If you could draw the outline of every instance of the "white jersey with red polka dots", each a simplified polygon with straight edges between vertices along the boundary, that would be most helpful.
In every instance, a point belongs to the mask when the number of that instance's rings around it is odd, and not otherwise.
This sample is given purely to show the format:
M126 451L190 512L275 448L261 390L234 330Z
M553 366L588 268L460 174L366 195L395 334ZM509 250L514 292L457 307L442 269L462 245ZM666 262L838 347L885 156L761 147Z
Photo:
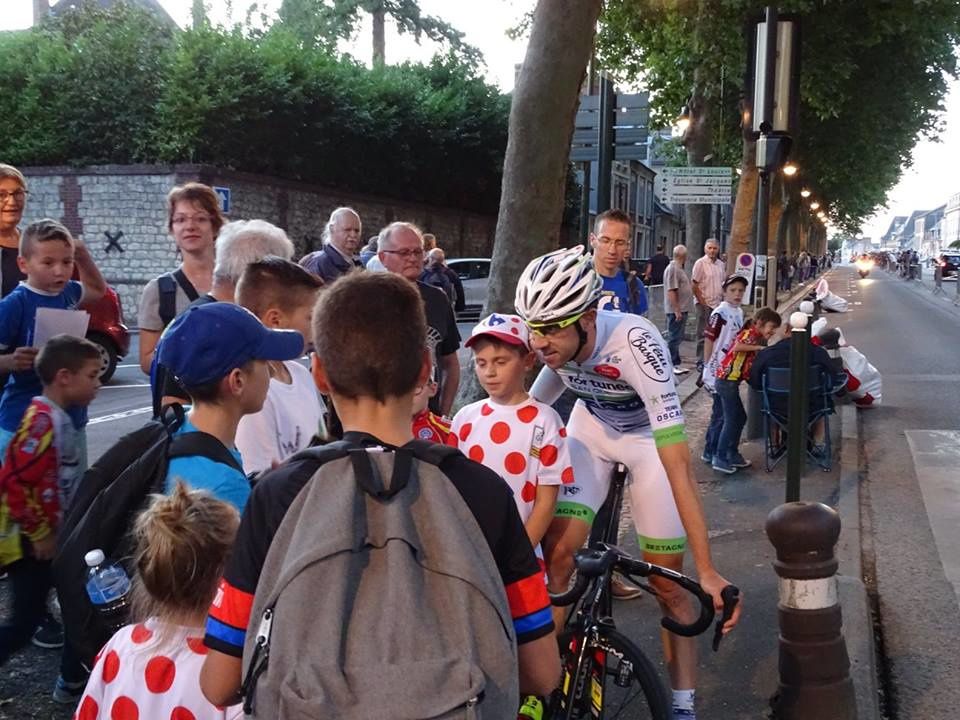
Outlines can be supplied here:
M200 688L199 677L207 650L202 638L202 630L161 624L156 618L150 618L145 623L123 627L109 640L98 656L73 720L231 720L242 717L242 705L218 708L205 699Z
M449 443L460 448L467 456L500 474L511 488L522 521L526 523L533 509L538 484L558 485L574 483L574 476L566 439L566 431L558 414L549 406L531 398L517 405L502 405L486 399L464 407L454 417Z

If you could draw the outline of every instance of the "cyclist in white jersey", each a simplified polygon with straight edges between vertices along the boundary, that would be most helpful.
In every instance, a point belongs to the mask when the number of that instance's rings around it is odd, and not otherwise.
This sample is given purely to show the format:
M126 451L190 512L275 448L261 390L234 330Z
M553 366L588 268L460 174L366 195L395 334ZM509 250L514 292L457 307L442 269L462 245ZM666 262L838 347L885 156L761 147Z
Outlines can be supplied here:
M554 593L566 589L573 572L573 553L585 543L596 512L606 497L613 466L619 461L628 467L631 477L629 502L645 560L680 571L688 543L702 587L712 596L718 612L722 610L721 590L729 584L712 565L701 499L692 470L680 401L675 388L668 349L657 328L641 316L594 310L601 284L588 257L580 247L555 251L532 261L519 278L515 308L531 330L531 346L546 364L530 392L538 400L552 404L567 386L578 396L566 430L574 468L574 484L563 488L555 518L543 541L550 588ZM674 697L675 717L692 718L697 659L695 639L662 633ZM685 624L697 619L689 595L671 583L652 578L663 613ZM742 601L725 627L725 633L738 623ZM555 621L562 622L564 610L555 608Z

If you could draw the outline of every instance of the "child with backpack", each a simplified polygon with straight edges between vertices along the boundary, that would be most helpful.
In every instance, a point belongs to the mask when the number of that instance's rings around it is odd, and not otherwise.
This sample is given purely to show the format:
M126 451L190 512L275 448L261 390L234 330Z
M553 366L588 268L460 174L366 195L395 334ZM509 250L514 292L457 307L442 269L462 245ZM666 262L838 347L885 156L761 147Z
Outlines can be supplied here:
M189 491L179 482L169 495L157 495L136 521L133 532L135 543L133 590L134 615L139 621L121 628L101 649L77 708L77 718L134 718L223 720L241 717L240 707L216 707L204 698L200 689L200 673L206 651L202 639L204 619L235 537L240 518L236 509L203 491Z
M21 235L18 265L27 279L0 301L0 350L12 352L0 356L0 373L11 373L0 399L0 458L16 431L32 398L42 393L42 383L34 367L34 360L38 352L34 338L37 312L40 308L73 310L83 303L95 301L102 297L106 289L106 283L83 242L74 239L67 227L53 220L45 219L30 224ZM77 441L81 454L81 464L85 467L86 443L84 431L86 423L86 406L74 406L66 409L79 432ZM79 271L79 282L71 279L75 267Z
M315 352L312 371L319 390L330 397L344 427L343 441L304 451L263 476L254 487L207 623L205 642L209 649L200 680L205 696L216 705L236 701L244 678L245 708L252 717L442 717L456 709L499 720L516 712L520 691L536 694L550 693L559 678L559 661L544 579L505 482L449 446L413 440L411 412L414 391L428 381L431 365L424 308L419 291L410 281L391 273L350 273L321 293L313 317Z
M237 427L243 416L259 412L264 405L270 381L268 363L292 360L301 356L304 349L304 338L298 331L269 329L249 310L231 303L218 302L191 307L175 319L161 338L157 351L158 362L177 378L191 398L192 405L172 437L198 432L209 435L227 449L236 463L222 463L201 454L170 458L164 490L170 493L178 480L182 480L191 488L208 490L217 498L230 503L242 512L250 492L250 483L242 468L242 457L235 447Z
M86 408L98 391L101 360L98 348L88 341L60 334L50 339L40 350L35 359L36 372L42 384L43 393L29 402L16 433L7 447L0 473L0 565L8 572L13 598L12 615L0 628L0 666L14 652L28 642L45 615L48 595L52 586L51 563L57 548L58 532L78 486L83 471L79 434L65 408ZM71 679L76 682L83 679L82 675Z
M751 463L743 457L739 450L740 439L746 420L746 413L740 395L740 382L749 379L751 365L758 352L765 347L781 325L781 316L770 308L760 308L737 335L733 344L723 357L716 372L715 391L722 407L722 425L718 436L716 454L720 461L714 468L720 466L733 469L749 467Z
M515 502L531 543L541 558L540 544L554 516L560 485L573 483L573 471L562 420L551 407L532 398L524 388L525 377L533 367L536 355L529 349L528 327L518 316L494 313L475 326L465 346L472 348L475 373L490 398L467 405L455 415L452 425L452 441L471 458L498 473L511 488Z
M325 408L308 369L295 360L267 362L270 375L268 392L261 411L241 417L237 428L236 445L243 458L244 470L248 473L262 473L308 446L315 436L324 434L323 419ZM297 330L307 341L301 355L312 345L310 322L317 295L323 284L319 277L290 261L277 257L268 257L260 261L251 263L244 269L236 287L236 303L252 312L269 328Z

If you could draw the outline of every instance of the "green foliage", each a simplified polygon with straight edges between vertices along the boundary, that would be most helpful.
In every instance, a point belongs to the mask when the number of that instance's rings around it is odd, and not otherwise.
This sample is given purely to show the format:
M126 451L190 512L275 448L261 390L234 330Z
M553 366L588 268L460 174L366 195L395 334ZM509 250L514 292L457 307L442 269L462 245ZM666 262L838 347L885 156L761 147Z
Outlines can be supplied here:
M935 0L890 0L881 3L819 2L812 0L785 0L777 5L782 13L797 13L802 24L800 129L792 153L804 172L804 182L812 185L826 204L829 215L842 228L852 231L881 204L911 161L910 152L919 137L936 135L949 76L957 75L956 47L960 42L960 4ZM704 95L724 117L715 126L714 148L718 163L738 164L740 139L739 120L747 47L744 36L745 21L762 13L764 3L753 0L699 0L683 3L654 0L609 0L601 27L598 52L604 66L614 69L623 79L641 79L653 91L654 121L667 126L692 90L695 72Z
M482 58L478 50L464 42L462 33L441 19L421 13L418 0L283 0L278 14L285 27L306 45L319 47L333 53L339 41L355 37L364 14L373 14L379 12L392 19L398 32L412 34L419 44L422 36L447 46L469 64L480 62Z
M6 121L0 129L1 155L13 161L37 163L137 162L147 159L151 153L148 140L153 109L162 91L164 69L168 64L173 45L172 29L147 12L121 3L106 11L89 2L79 11L70 13L61 21L51 22L36 31L0 33L0 108Z
M295 179L361 192L490 212L498 206L503 157L506 145L509 98L484 82L474 67L450 55L419 64L368 69L349 58L337 59L320 47L308 46L279 24L262 33L212 28L209 24L179 32L159 25L151 16L122 5L108 12L88 7L36 30L0 34L0 109L7 121L0 126L0 158L21 165L153 162L195 162Z

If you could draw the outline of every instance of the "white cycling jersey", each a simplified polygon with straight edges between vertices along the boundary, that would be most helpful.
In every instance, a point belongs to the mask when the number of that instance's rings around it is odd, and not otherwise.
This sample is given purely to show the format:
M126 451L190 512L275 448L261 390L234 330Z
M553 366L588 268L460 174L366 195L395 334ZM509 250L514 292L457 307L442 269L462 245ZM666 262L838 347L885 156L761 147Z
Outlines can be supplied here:
M645 318L636 315L607 311L598 311L596 321L596 335L594 351L583 363L569 362L556 371L544 367L534 384L530 394L548 404L555 402L565 386L575 393L590 413L602 423L622 433L646 433L655 439L657 447L685 440L684 417L674 382L673 369L667 347L656 327Z
M645 317L601 310L597 313L595 348L584 363L570 362L555 372L545 367L535 382L530 394L547 404L556 401L566 386L579 397L567 425L569 446L574 472L574 483L562 486L556 512L557 517L577 519L590 525L607 495L612 468L617 462L627 465L631 479L629 499L641 549L650 553L683 553L685 545L685 532L677 510L670 483L656 448L686 441L685 425L667 348L658 330Z

